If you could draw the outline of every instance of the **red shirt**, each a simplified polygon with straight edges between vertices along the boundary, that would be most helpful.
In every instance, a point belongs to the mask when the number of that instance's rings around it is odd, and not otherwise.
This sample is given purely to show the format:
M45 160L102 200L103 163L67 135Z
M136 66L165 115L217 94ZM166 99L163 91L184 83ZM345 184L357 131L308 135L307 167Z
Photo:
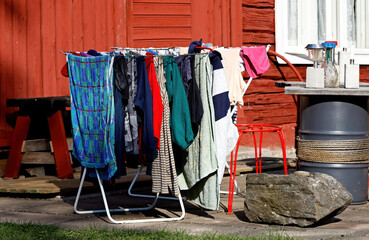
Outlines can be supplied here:
M146 57L145 60L146 65L147 69L150 86L153 98L153 124L154 136L157 146L158 150L160 147L160 139L161 129L163 114L163 107L160 90L160 87L157 80L153 58L154 57ZM151 53L147 53L148 56Z

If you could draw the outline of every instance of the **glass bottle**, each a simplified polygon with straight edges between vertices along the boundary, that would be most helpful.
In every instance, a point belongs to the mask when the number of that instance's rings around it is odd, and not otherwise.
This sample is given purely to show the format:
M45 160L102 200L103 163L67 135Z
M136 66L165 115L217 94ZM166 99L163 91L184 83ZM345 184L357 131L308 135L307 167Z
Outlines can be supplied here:
M339 81L337 68L335 62L335 50L336 44L332 42L326 42L322 44L326 47L326 49L325 60L323 64L324 72L324 87L327 88L338 88L339 86Z

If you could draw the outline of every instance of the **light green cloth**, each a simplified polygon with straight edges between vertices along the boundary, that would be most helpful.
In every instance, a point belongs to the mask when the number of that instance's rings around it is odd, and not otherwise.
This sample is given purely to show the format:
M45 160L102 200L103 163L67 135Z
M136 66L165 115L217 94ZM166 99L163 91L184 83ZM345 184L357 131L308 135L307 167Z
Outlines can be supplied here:
M218 164L216 156L216 149L214 137L214 131L215 121L212 94L212 69L208 55L195 55L195 73L196 81L198 85L203 106L204 112L199 129L198 133L193 142L187 150L188 155L183 167L180 165L181 171L178 171L178 180L179 186L185 197L204 208L211 210L217 210L219 206L219 190L217 168L218 170Z

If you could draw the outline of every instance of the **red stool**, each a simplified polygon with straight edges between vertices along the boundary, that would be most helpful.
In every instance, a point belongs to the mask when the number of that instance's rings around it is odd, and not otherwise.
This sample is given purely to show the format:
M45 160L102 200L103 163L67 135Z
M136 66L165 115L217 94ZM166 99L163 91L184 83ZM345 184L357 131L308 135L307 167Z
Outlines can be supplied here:
M256 173L261 173L261 156L263 133L265 132L274 133L278 133L281 143L283 155L284 171L285 175L288 175L287 169L286 152L285 139L283 133L282 128L274 125L250 124L236 124L237 128L238 126L239 137L237 142L235 156L233 156L233 151L231 152L230 171L229 195L228 200L228 214L232 213L233 196L234 192L234 187L236 172L236 168L238 151L241 139L244 134L247 135L247 133L252 133L253 137L255 152L255 157ZM256 133L260 133L259 148L259 155L257 149L258 148L256 138ZM233 160L234 157L234 162Z

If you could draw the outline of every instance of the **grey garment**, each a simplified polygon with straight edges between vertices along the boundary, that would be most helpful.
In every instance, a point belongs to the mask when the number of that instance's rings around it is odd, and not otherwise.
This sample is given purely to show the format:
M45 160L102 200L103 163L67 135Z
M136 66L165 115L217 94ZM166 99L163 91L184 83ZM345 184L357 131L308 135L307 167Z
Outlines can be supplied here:
M130 57L126 60L128 61L127 66L127 77L129 89L129 93L128 102L124 109L124 127L125 131L124 135L125 141L125 149L127 153L135 154L139 154L138 135L138 129L137 114L134 103L137 91L137 68L136 61L134 57Z
M160 142L160 147L158 151L158 156L154 160L152 164L152 179L153 185L152 189L153 193L159 193L168 194L170 189L170 192L176 196L178 196L179 192L174 156L172 146L172 141L169 121L170 117L170 112L169 101L167 92L166 87L166 80L164 76L163 62L161 58L155 58L155 65L157 78L160 88L161 95L163 106L163 118L161 127Z
M185 161L183 166L177 166L181 170L176 171L179 172L178 181L180 189L183 190L183 195L197 204L204 208L212 210L217 210L219 206L220 196L218 181L218 175L217 171L218 167L218 163L216 155L216 149L214 136L215 132L215 119L212 95L212 68L209 57L206 55L200 54L195 56L195 76L200 92L201 99L203 106L204 112L199 129L198 133L193 142L187 150L188 154L187 161Z

